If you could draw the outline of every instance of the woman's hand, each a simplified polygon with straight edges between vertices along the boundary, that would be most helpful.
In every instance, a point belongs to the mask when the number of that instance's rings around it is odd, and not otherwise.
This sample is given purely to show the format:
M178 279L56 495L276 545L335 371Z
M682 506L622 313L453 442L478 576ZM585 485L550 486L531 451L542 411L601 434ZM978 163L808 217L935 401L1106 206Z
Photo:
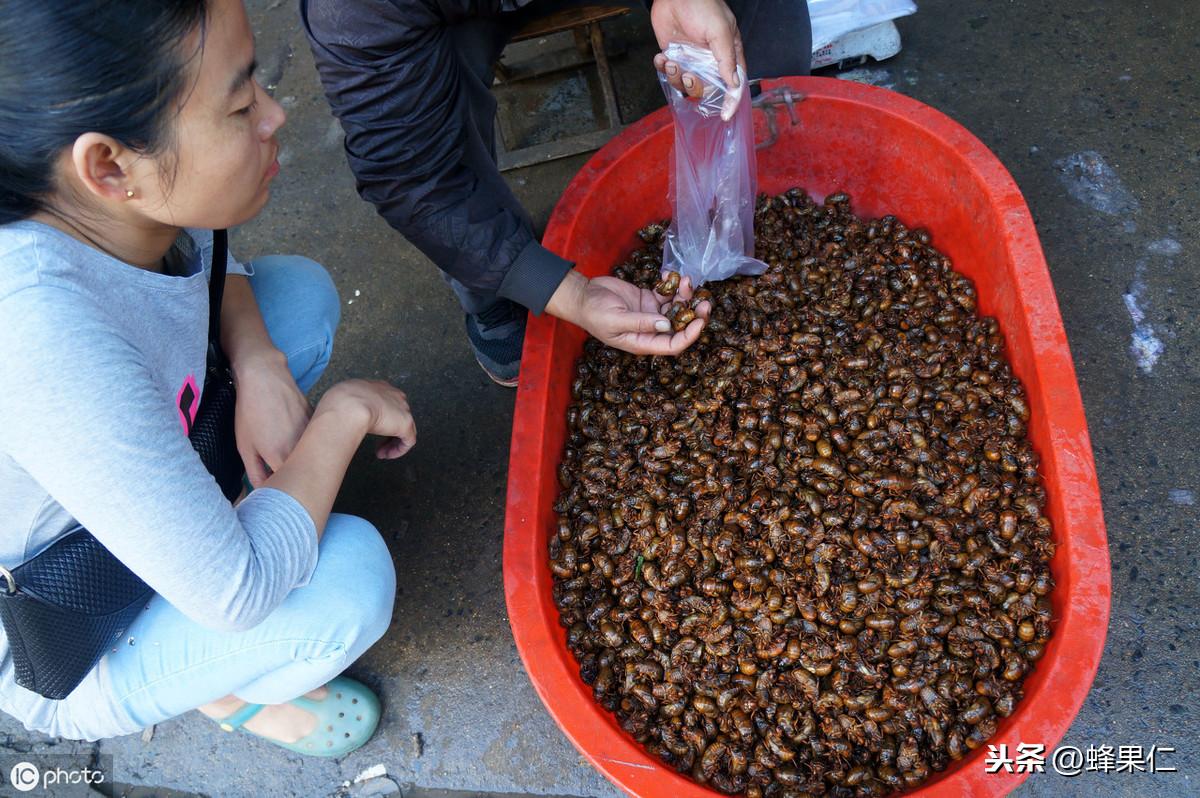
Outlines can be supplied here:
M572 269L546 306L547 312L576 324L606 344L635 354L678 355L696 341L702 330L710 309L708 301L701 302L696 309L696 318L680 332L673 332L671 323L662 312L674 301L689 302L692 295L690 283L685 277L676 295L664 297L649 289L641 289L618 278L605 276L589 279Z
M308 401L296 384L288 368L286 358L278 350L272 349L257 355L239 358L234 367L237 389L237 400L235 410L235 431L237 446L252 486L256 488L263 484L272 472L279 469L295 447L308 424L312 410Z
M371 434L386 438L377 447L376 456L381 459L395 459L405 454L416 444L416 427L404 392L384 381L353 379L339 383L326 392L317 408L318 414L328 411L339 413L353 426L361 425L359 435Z
M416 442L415 425L404 393L385 382L354 379L336 384L322 396L300 440L285 463L271 475L266 485L292 495L310 513L320 538L347 468L366 434L380 435L386 438L377 449L377 456L384 460L399 457L408 451Z
M738 87L737 66L746 71L745 57L736 18L722 0L654 0L651 9L651 22L660 48L665 49L669 43L676 42L696 45L712 51L718 63L722 78L729 87ZM666 75L668 82L676 89L694 98L701 97L704 89L701 80L695 74L683 72L680 67L660 52L654 59L655 69Z

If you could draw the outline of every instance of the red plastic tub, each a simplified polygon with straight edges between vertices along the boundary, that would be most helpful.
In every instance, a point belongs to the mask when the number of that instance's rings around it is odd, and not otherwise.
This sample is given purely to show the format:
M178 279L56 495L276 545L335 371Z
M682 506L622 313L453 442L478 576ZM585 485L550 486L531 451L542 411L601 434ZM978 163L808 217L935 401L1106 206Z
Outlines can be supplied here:
M1053 560L1055 629L1044 655L1025 682L1026 696L992 739L1015 755L1017 743L1044 744L1047 758L1074 719L1092 683L1104 645L1110 602L1110 571L1100 498L1085 418L1057 302L1030 213L1010 174L978 139L941 113L902 95L849 82L816 78L793 78L767 83L766 89L785 86L806 96L796 107L800 124L790 126L781 112L779 139L758 156L759 190L774 194L798 185L817 198L839 190L849 191L858 216L898 215L906 224L930 229L934 242L977 287L979 312L997 317L1008 343L1008 357L1027 390L1031 412L1030 434L1041 461L1057 549ZM554 719L586 758L616 785L634 796L713 796L718 794L671 770L643 750L593 700L566 645L551 594L547 541L557 525L552 507L559 491L556 475L565 440L569 387L585 334L578 328L545 315L529 319L512 438L503 563L507 605L515 641L532 683ZM668 215L667 170L673 139L669 115L664 108L630 127L591 159L569 185L553 213L544 242L589 275L604 274L639 244L634 231ZM998 796L1011 791L1025 776L1015 773L985 774L985 747L931 778L917 793L927 796Z

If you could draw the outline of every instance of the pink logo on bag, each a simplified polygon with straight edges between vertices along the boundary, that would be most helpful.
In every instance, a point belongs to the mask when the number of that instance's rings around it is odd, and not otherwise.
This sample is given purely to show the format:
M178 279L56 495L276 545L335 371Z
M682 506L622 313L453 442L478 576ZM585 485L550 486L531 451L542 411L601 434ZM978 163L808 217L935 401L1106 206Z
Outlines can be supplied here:
M190 435L191 430L197 414L200 396L199 390L193 375L189 374L185 379L177 396L177 408L180 415L181 424L186 435Z

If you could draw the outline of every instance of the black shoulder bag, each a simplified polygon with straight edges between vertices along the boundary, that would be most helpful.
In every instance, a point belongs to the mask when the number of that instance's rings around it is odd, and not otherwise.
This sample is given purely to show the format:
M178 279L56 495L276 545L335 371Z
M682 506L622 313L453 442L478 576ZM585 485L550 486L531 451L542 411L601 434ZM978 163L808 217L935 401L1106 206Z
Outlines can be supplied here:
M121 638L154 591L97 541L93 535L79 525L35 556L10 571L0 565L0 618L8 640L18 685L57 701L68 696L116 641ZM209 347L203 393L188 437L227 498L231 501L241 493L244 467L236 448L234 429L235 389L230 366L219 344L220 313L227 261L227 232L222 230L213 233L213 255L210 279Z

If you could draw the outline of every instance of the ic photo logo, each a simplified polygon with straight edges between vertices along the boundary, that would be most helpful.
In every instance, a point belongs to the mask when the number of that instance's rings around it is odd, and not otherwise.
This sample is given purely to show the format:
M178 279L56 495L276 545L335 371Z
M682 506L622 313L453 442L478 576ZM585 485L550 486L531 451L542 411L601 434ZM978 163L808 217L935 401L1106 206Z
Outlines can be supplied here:
M55 788L55 795L92 795L94 786L105 783L106 779L104 771L84 757L66 755L54 758L59 759L59 764L49 764L43 761L38 765L26 760L19 761L6 771L0 768L0 773L7 772L9 784L19 793L27 793L38 789L45 790ZM111 764L105 761L101 766L108 764L111 773Z
M10 769L9 776L9 781L14 788L21 792L28 792L39 786L41 781L41 774L38 767L28 762L19 762Z

